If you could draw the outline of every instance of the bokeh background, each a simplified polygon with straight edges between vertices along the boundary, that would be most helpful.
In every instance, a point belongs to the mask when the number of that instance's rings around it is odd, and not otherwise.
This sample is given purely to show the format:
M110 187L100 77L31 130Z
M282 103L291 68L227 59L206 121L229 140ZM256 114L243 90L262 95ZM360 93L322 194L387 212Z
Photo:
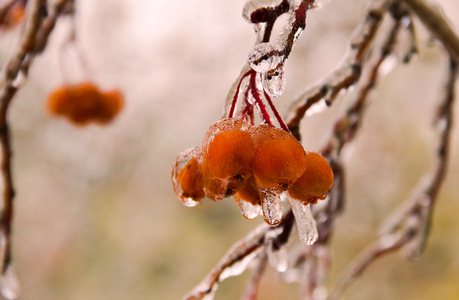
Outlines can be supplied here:
M9 118L13 132L14 175L17 192L14 226L14 260L22 286L22 299L180 299L204 277L232 244L262 222L261 218L254 221L244 220L232 198L215 204L205 201L195 208L187 208L180 204L172 189L170 175L172 163L180 152L199 143L208 127L220 117L227 92L239 73L254 42L253 28L240 17L244 0L223 1L77 0L77 48L63 46L71 28L70 19L60 20L45 53L35 60L27 82L12 103ZM379 223L403 200L432 163L436 137L431 127L435 104L441 95L447 62L442 50L421 26L417 26L420 50L419 56L412 64L396 67L381 80L372 95L362 129L352 146L345 150L345 163L347 170L348 200L345 213L338 221L332 243L333 265L330 282L334 282L350 260L373 239ZM415 262L406 262L399 253L379 259L347 293L347 299L459 299L459 263L459 128L455 125L448 176L441 190L435 212L431 234L425 254ZM307 29L296 46L286 66L287 87L283 96L276 100L282 112L295 95L333 70L344 56L351 31L360 20L364 1L323 0L323 7L308 13ZM125 93L126 105L121 115L111 125L76 128L62 119L50 117L45 110L46 94L65 82L77 82L91 79L105 89L118 88ZM302 124L303 143L309 150L318 150L328 138L333 121L346 107L346 97L342 97L331 109L306 118ZM299 285L283 283L278 275L269 268L261 284L260 299L299 299ZM246 271L242 276L226 280L220 287L215 299L237 299L243 293L249 275ZM0 66L8 59L18 43L21 28L0 34ZM439 0L445 14L455 27L459 29L459 2L452 0ZM85 58L85 70L77 61L78 50ZM459 103L454 112L459 117Z

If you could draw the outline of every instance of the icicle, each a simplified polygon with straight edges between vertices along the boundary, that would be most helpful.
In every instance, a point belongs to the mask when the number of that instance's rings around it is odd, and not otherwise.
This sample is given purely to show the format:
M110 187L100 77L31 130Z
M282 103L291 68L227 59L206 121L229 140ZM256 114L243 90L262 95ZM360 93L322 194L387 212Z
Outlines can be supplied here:
M286 272L288 265L288 257L287 250L285 246L276 249L273 245L273 240L284 230L281 228L277 228L270 230L266 233L265 237L266 251L270 265L279 272Z
M19 281L18 281L16 273L12 265L10 264L7 268L3 274L0 274L0 289L2 294L4 298L9 299L15 299L19 297L20 293L20 288Z
M265 220L268 224L272 226L276 226L280 224L283 216L282 211L281 200L279 191L275 189L263 189L259 188L262 204L262 209Z
M259 204L255 204L255 205L250 202L241 200L235 194L235 199L240 210L242 214L246 219L250 220L254 219L259 216L261 211L261 207Z
M285 66L281 65L276 69L263 74L263 85L264 89L268 94L270 96L275 98L281 96L285 88L286 84L286 80L284 74L284 67Z
M283 56L280 55L278 49L271 43L262 43L257 45L253 48L249 54L249 59L250 65L252 69L259 73L265 73L274 69L276 69L283 60Z
M317 241L318 237L318 233L315 220L314 219L311 212L310 205L305 205L300 201L293 199L289 196L289 200L295 217L299 235L300 239L304 244L308 245L312 245Z

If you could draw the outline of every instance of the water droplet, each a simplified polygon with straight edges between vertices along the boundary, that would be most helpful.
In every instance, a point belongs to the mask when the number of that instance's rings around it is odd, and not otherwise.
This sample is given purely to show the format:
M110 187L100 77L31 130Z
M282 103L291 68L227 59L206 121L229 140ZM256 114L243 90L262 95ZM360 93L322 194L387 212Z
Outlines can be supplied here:
M239 199L236 193L235 198L235 199L241 212L244 217L250 220L254 219L260 215L261 210L261 206L258 204L253 204L250 202Z
M20 293L20 287L14 267L10 264L7 268L3 274L0 274L0 289L3 296L7 299L15 299L19 297Z
M272 71L263 74L263 85L264 89L268 94L270 96L275 98L281 96L285 88L286 84L286 80L284 74L284 67L285 66L281 65L279 67Z
M381 64L378 71L378 76L383 77L384 77L388 74L397 66L398 62L398 58L394 55L390 55L385 59L384 60Z
M276 69L283 60L283 56L280 55L279 52L273 44L269 43L262 43L255 46L249 54L249 60L251 68L257 72L261 73L265 73L271 70Z
M276 226L280 224L282 220L283 215L280 195L280 191L276 189L265 189L259 188L262 204L262 209L265 220L269 225Z
M325 101L325 100L322 99L311 106L306 112L306 116L312 116L320 113L328 109L328 107Z
M300 239L304 244L308 245L312 245L317 241L318 237L318 233L315 220L314 219L311 212L310 205L305 205L300 201L293 199L289 197L289 199L296 221L298 231Z

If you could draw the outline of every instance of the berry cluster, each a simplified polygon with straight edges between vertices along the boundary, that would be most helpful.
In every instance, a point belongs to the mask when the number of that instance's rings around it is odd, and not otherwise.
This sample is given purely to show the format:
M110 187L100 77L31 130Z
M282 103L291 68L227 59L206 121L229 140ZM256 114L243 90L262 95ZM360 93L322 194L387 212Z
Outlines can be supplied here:
M266 222L271 225L278 225L282 219L282 212L280 206L280 194L286 191L290 198L299 201L305 205L312 203L316 203L318 199L324 199L333 182L333 173L330 166L324 157L317 153L311 152L306 152L296 138L286 131L279 128L266 125L253 126L236 118L220 119L210 127L205 136L202 144L179 155L176 160L172 172L172 179L175 191L182 203L188 206L196 206L204 196L214 201L218 201L233 195L244 216L250 219L257 217L261 206Z
M50 93L47 100L47 108L50 113L54 115L60 115L65 117L76 125L83 126L93 122L101 124L105 124L111 121L117 115L124 105L124 99L122 94L119 90L106 91L101 91L97 86L90 82L86 82L74 85L66 85Z

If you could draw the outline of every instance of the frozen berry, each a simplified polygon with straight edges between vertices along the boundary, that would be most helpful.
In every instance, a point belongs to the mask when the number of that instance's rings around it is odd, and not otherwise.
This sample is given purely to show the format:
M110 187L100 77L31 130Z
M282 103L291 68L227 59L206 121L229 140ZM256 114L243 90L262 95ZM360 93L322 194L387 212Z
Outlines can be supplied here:
M288 189L304 172L306 168L306 162L305 153L302 146L293 135L279 128L273 127L266 125L261 125L251 128L254 148L253 173L257 185L262 188Z
M288 194L293 198L301 201L305 204L311 203L315 203L319 200L325 199L328 191L331 187L333 183L333 172L327 160L323 156L318 153L312 152L306 152L306 170L303 174L288 191Z
M200 151L200 147L195 147L195 148L187 150L178 156L174 164L172 171L172 179L174 190L177 195L183 204L187 206L196 206L204 196L202 181L201 169L199 160L201 155Z
M247 124L237 119L230 118L219 120L211 126L205 136L203 144L203 179L206 196L213 200L217 201L230 196L244 187L247 181L252 175L253 149L252 141Z

